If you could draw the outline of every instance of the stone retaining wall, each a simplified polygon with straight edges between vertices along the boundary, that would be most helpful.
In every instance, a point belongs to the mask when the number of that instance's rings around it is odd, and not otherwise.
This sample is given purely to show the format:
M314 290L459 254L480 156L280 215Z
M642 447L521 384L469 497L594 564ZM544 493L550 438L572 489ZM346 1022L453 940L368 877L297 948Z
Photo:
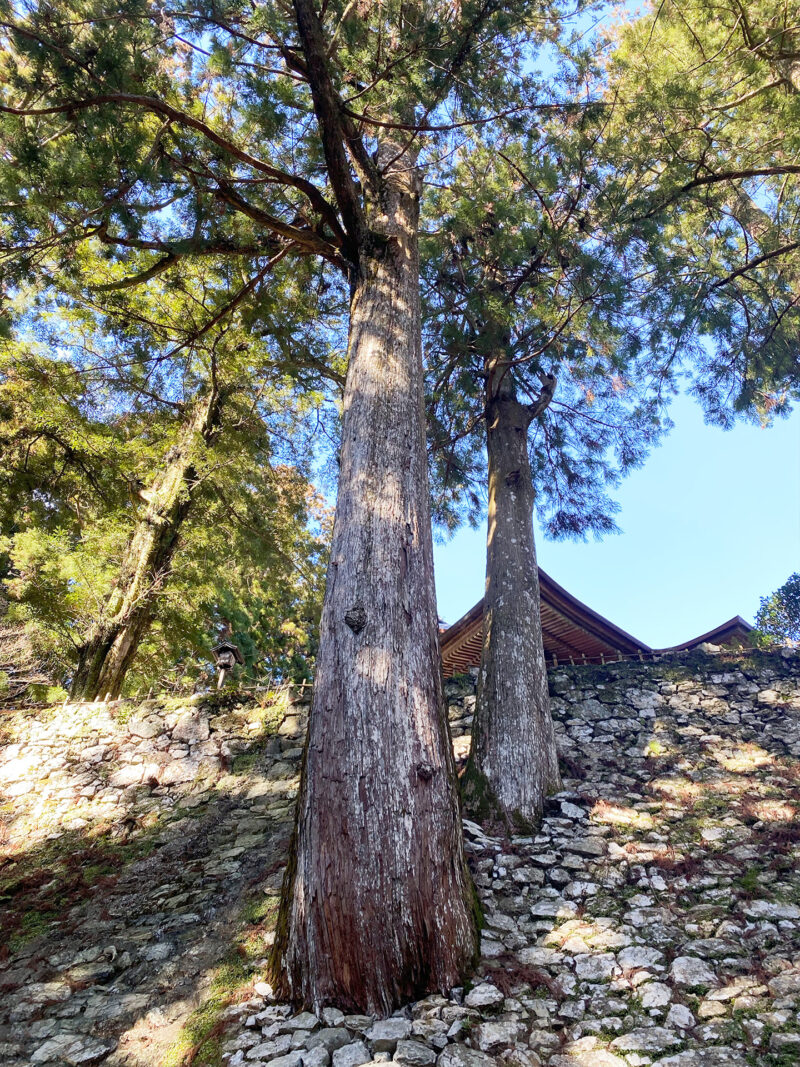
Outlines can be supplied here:
M413 1004L386 1030L369 1019L329 1011L321 1021L273 1003L256 970L249 998L226 1011L222 1053L229 1067L349 1067L392 1059L411 1067L644 1067L785 1067L800 1061L800 656L773 654L675 656L653 663L555 669L550 679L565 790L552 799L535 836L495 837L466 820L467 852L486 918L476 987ZM150 701L137 708L85 706L0 715L0 817L9 859L0 865L0 883L14 887L0 904L0 921L21 907L42 926L15 925L0 956L0 1063L14 1065L106 1062L121 1067L157 1067L189 1012L208 996L210 968L227 953L238 914L255 887L275 901L285 860L308 708L306 700L269 707L238 703L235 693L188 702ZM448 712L458 759L466 755L474 701L474 678L447 681ZM119 872L98 877L97 842L110 848ZM38 858L42 878L13 878ZM83 896L72 891L79 868Z
M146 701L134 709L127 703L66 705L62 708L0 714L0 796L14 803L15 820L25 811L68 814L64 829L79 828L81 818L92 820L130 802L132 790L144 808L177 799L223 777L233 760L266 730L276 732L266 751L275 756L288 751L295 758L306 723L310 694L291 700L284 693L278 704L246 705L234 694L178 700ZM552 708L566 778L584 774L590 766L609 765L618 779L625 755L637 759L648 744L654 760L672 737L701 720L705 726L735 727L740 741L754 741L766 734L788 755L800 757L800 721L793 703L800 675L800 656L773 655L677 656L649 664L627 663L596 667L557 668L550 672ZM447 680L445 690L457 757L466 755L474 705L474 675Z
M279 758L276 774L295 773L307 720L309 694L290 700L287 693L265 697L264 706L242 703L234 693L181 700L148 700L135 707L127 703L67 705L50 709L0 713L0 816L13 813L14 835L26 837L28 845L59 831L74 831L115 820L121 812L134 821L180 805L190 808L203 800L211 789L230 786L230 770L236 759L266 737L259 750Z
M748 742L768 735L772 744L789 756L800 757L800 709L796 700L800 681L800 652L785 651L770 653L675 654L646 664L635 661L598 666L556 667L549 672L552 709L559 751L567 778L571 769L580 776L591 766L607 765L617 777L627 756L636 762L648 744L653 758L676 731L682 736L690 726L734 728L737 739ZM469 733L475 701L475 672L446 681L445 689L457 754L465 754L469 743L457 739Z

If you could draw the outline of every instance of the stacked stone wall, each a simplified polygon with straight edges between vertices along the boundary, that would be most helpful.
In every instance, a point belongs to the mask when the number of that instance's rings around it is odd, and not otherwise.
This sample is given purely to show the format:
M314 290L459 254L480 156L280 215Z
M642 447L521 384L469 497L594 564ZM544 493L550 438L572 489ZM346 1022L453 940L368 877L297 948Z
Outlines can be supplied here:
M468 856L483 907L482 957L475 985L411 1005L387 1027L356 1016L295 1014L272 1001L256 949L249 986L219 1018L222 1061L233 1067L347 1067L392 1059L411 1067L539 1067L787 1067L800 1059L800 656L751 654L672 657L657 662L555 669L549 678L565 789L551 800L536 834L517 836L465 822ZM210 976L229 951L244 908L276 901L287 853L309 698L260 705L225 693L188 702L149 701L140 706L81 706L0 713L0 814L6 858L0 862L0 1064L104 1063L134 1067L165 1064L189 1014L211 996ZM458 761L466 756L475 697L473 677L447 681L448 712Z

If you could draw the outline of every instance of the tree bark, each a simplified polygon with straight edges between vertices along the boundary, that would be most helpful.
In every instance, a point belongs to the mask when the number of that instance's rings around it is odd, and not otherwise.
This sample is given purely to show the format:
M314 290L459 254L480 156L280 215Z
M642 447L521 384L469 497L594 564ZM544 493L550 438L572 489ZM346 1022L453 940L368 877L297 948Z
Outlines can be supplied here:
M528 431L533 412L519 402L510 369L496 366L488 376L486 413L489 493L484 636L473 727L471 752L463 782L466 805L478 817L499 817L515 826L527 827L540 819L545 795L561 788L551 713L541 625L540 596L533 529L534 492L528 453Z
M81 648L70 694L74 700L94 700L108 695L112 698L119 696L125 677L152 620L157 598L168 578L181 527L191 508L193 490L197 482L197 460L216 435L222 403L220 391L214 386L207 398L196 405L165 465L145 495L146 511L135 527L126 547L118 575L100 617L90 630Z
M338 497L322 619L314 692L292 852L286 876L272 965L279 995L315 1010L332 1003L344 1010L386 1014L405 1001L458 985L474 958L477 940L473 889L465 864L454 765L443 702L433 571L423 407L417 233L420 180L408 150L384 171L380 202L369 215L372 239L363 243L353 285ZM384 144L379 151L380 168L399 153L396 145Z

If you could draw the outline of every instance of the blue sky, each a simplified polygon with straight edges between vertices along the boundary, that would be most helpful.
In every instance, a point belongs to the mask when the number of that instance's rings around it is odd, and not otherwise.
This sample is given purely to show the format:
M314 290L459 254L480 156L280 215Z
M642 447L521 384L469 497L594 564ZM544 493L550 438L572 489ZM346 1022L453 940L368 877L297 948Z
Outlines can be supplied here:
M664 647L700 634L738 613L752 622L761 598L780 586L792 572L800 570L800 409L766 429L743 423L729 431L705 425L698 404L683 396L672 405L673 430L642 468L633 473L614 494L622 508L616 519L623 533L587 543L547 541L537 528L537 549L540 566L574 595L630 633L654 647ZM485 567L485 525L475 530L462 530L448 543L434 545L439 616L451 624L483 595Z

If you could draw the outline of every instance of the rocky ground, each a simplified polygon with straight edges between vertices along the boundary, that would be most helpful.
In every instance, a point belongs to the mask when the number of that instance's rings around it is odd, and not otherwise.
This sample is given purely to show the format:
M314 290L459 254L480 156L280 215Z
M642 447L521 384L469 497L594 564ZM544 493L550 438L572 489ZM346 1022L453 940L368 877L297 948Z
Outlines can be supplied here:
M484 907L481 967L471 986L416 1003L389 1020L343 1015L331 1007L320 1018L273 1003L263 978L297 780L305 708L146 706L129 716L124 709L5 715L0 772L8 858L0 866L0 919L5 933L0 975L0 1064L171 1065L225 1063L231 1067L346 1067L392 1059L412 1067L488 1067L503 1060L513 1067L702 1067L787 1067L800 1062L800 657L765 656L698 656L641 664L553 671L551 688L565 781L535 836L508 837L466 822L468 855ZM472 680L447 683L456 753L466 753L472 702Z

